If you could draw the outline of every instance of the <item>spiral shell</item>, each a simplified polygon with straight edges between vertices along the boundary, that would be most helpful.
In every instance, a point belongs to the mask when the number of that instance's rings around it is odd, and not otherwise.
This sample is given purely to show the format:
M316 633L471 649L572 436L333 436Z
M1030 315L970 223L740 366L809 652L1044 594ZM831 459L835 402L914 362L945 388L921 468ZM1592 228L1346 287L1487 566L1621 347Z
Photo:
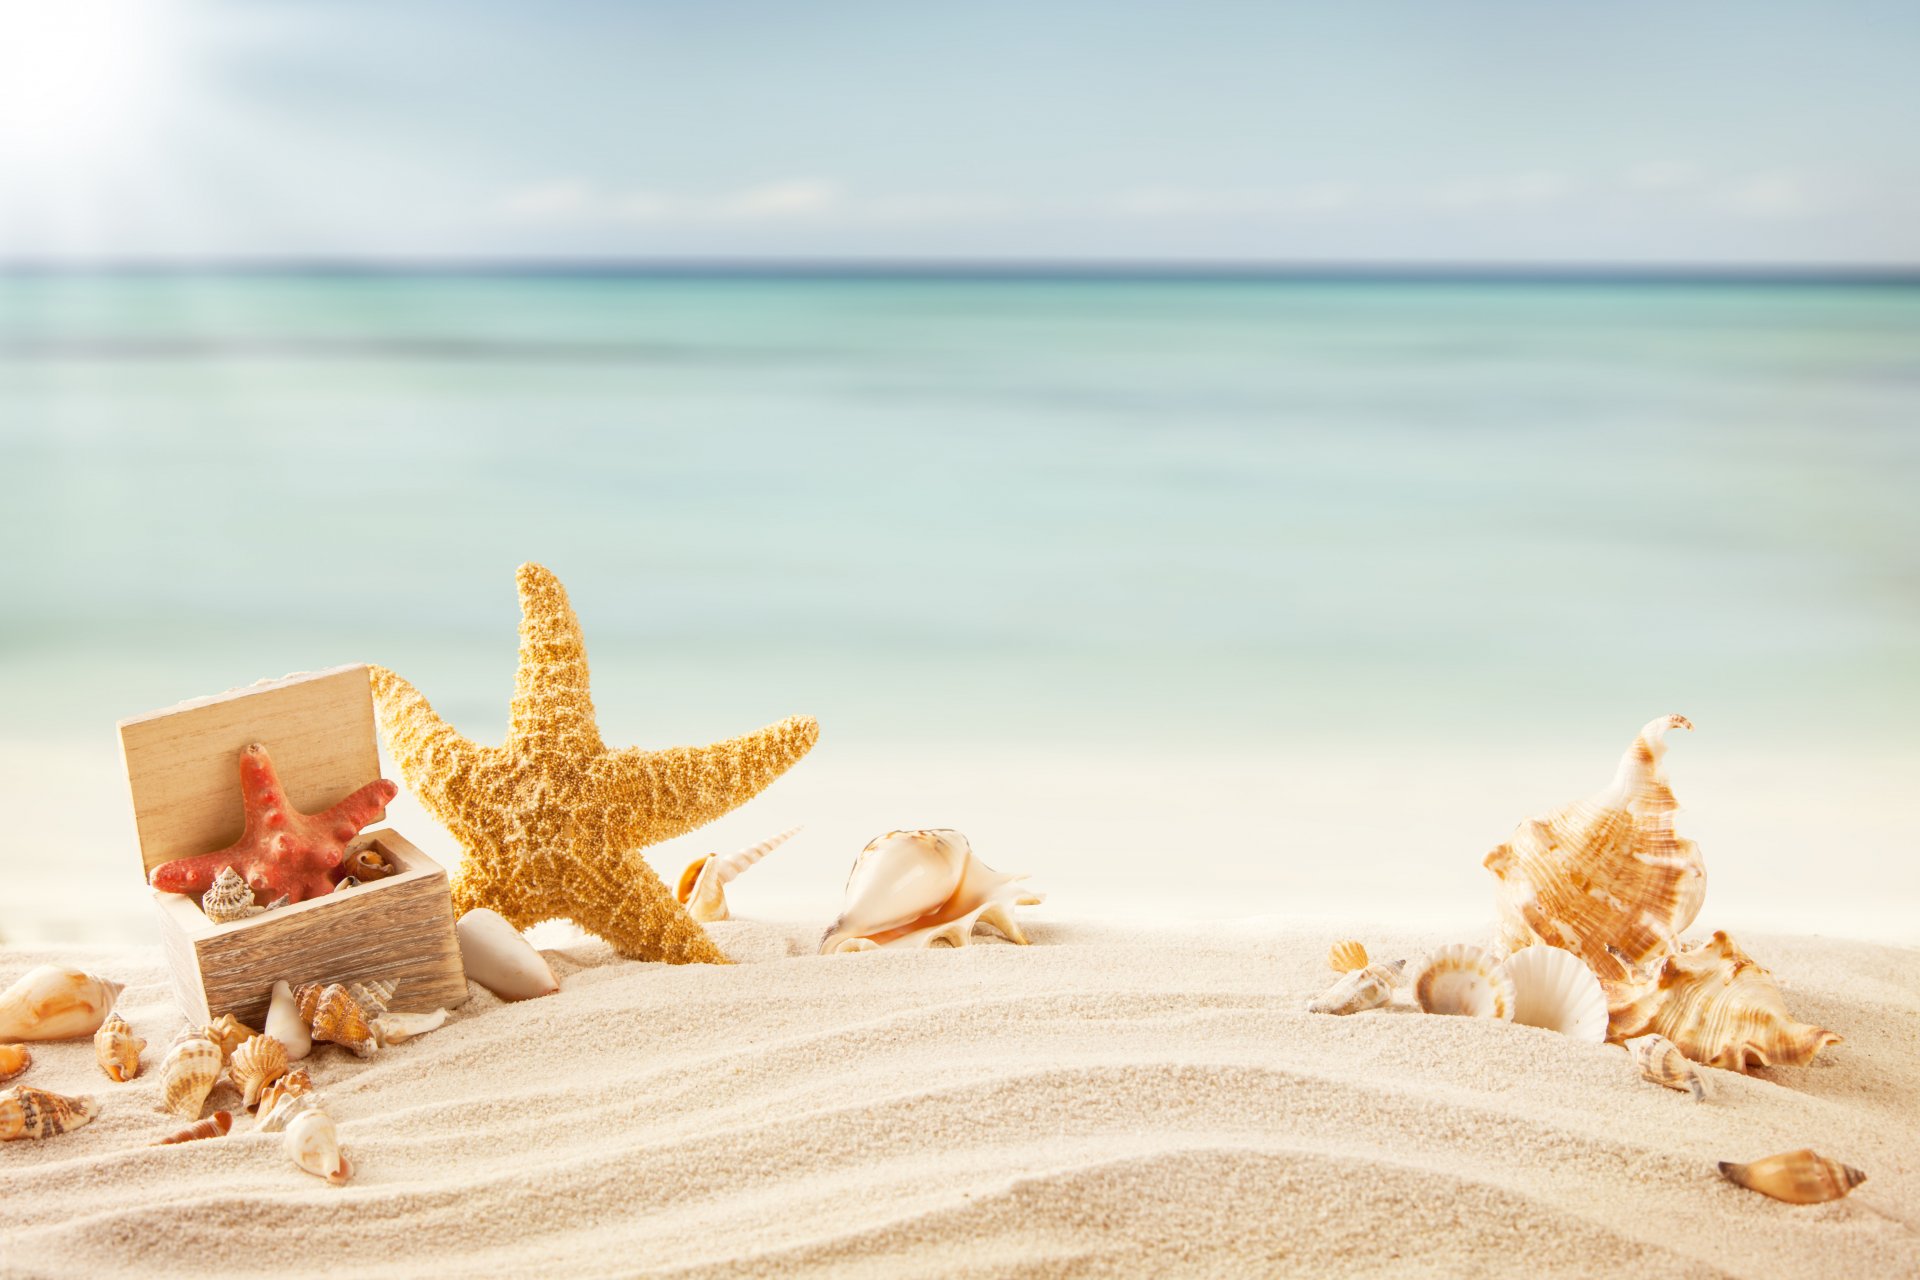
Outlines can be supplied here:
M987 924L1018 945L1028 941L1013 914L1014 906L1040 903L1043 897L1016 885L1025 876L996 872L974 856L965 835L948 828L889 832L870 842L857 858L848 879L844 911L822 939L821 954L894 947L965 946L978 922Z
M150 1145L170 1145L225 1136L230 1132L233 1118L230 1112L221 1109L209 1117L198 1121L154 1142Z
M259 1102L263 1089L286 1073L289 1063L287 1051L277 1039L266 1035L255 1035L242 1044L231 1057L230 1080L242 1093L244 1107L252 1108Z
M81 1038L92 1035L106 1019L123 986L74 968L44 965L31 969L0 994L0 1041L49 1041Z
M304 1095L312 1092L312 1083L308 1071L303 1068L290 1070L262 1088L258 1101L258 1113L263 1118L270 1113L276 1103L282 1099Z
M1668 957L1645 981L1607 984L1610 1040L1624 1041L1650 1034L1663 1035L1693 1062L1747 1073L1753 1066L1806 1065L1823 1048L1842 1039L1823 1027L1793 1021L1769 972L1744 953L1725 932L1715 932L1707 942Z
M297 1116L309 1110L321 1108L319 1096L313 1093L281 1094L269 1105L264 1102L259 1111L255 1130L264 1133L283 1132Z
M32 1055L25 1044L0 1044L0 1082L4 1082L17 1076L26 1070L32 1061Z
M398 868L388 862L378 849L369 847L350 853L342 864L342 870L346 877L356 878L362 884L398 874Z
M1695 1102L1705 1101L1704 1081L1697 1067L1687 1059L1672 1042L1656 1033L1628 1039L1625 1044L1642 1077L1667 1088L1690 1093Z
M85 1125L99 1114L98 1102L91 1095L67 1096L26 1086L15 1086L0 1092L0 1142L27 1138L38 1139L60 1135Z
M1727 1180L1775 1199L1794 1204L1815 1204L1842 1198L1867 1179L1867 1175L1858 1169L1821 1156L1810 1149L1801 1149L1764 1158L1748 1165L1722 1161L1717 1166Z
M339 1043L361 1058L371 1057L377 1048L366 1010L354 998L345 986L337 984L306 984L295 990L295 1000L301 1016L307 1023L313 1040Z
M1383 1006L1390 1002L1405 965L1404 960L1373 964L1347 972L1307 1008L1310 1013L1348 1015Z
M388 1009L398 984L392 981L374 980L366 982L352 982L345 984L348 993L360 1006L369 1019Z
M159 1069L164 1110L187 1119L197 1119L222 1069L222 1056L219 1046L201 1032L187 1031L170 1048Z
M312 1044L309 1026L300 1013L293 989L284 981L277 981L273 986L264 1032L282 1043L291 1061L303 1060L310 1054Z
M1336 972L1345 973L1365 968L1369 962L1369 955L1364 945L1355 939L1335 942L1330 949L1328 959L1329 966Z
M254 891L234 867L229 866L220 871L201 899L202 910L209 920L217 924L246 919L264 913L268 908L256 905Z
M1468 945L1449 945L1431 952L1412 973L1410 980L1416 1002L1428 1013L1472 1016L1512 1021L1516 997L1514 982L1486 952Z
M294 1117L285 1130L284 1147L296 1166L337 1186L345 1183L351 1175L351 1167L339 1142L336 1126L326 1112L315 1107L310 1107Z
M219 1047L223 1065L229 1061L234 1051L247 1040L259 1033L242 1023L230 1012L207 1024L203 1031L204 1036Z
M111 1014L95 1035L94 1043L97 1062L108 1077L116 1082L128 1082L139 1074L140 1055L146 1044L145 1040L134 1035L128 1023L117 1014Z
M801 828L794 827L766 841L731 854L721 855L710 854L694 860L683 871L676 892L677 899L685 905L692 917L702 923L730 919L730 912L725 895L725 887L746 870L796 834Z

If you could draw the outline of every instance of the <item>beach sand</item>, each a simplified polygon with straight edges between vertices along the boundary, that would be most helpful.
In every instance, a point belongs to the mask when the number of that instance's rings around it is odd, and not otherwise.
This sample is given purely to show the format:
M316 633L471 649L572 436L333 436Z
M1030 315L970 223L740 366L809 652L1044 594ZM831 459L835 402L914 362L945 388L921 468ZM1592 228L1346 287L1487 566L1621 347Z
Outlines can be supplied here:
M1327 943L1358 935L1380 956L1410 955L1455 937L1248 922L1151 929L1040 920L1026 949L989 939L961 951L812 956L817 927L730 921L712 928L738 965L676 968L625 961L590 939L548 950L563 991L538 1001L503 1005L479 988L443 1029L361 1062L330 1046L307 1062L349 1147L357 1176L341 1189L301 1173L244 1117L227 1139L157 1149L145 1145L179 1123L156 1112L158 1058L180 1023L155 949L0 951L0 983L38 961L68 960L129 983L120 1007L150 1044L139 1080L115 1086L98 1072L88 1041L39 1046L23 1083L102 1099L95 1123L58 1139L0 1145L0 1276L342 1275L346 1276L869 1275L1753 1276L1920 1276L1920 950L1761 933L1740 940L1777 974L1794 1012L1846 1037L1807 1068L1709 1075L1708 1103L1640 1081L1622 1050L1507 1024L1385 1010L1344 1018L1308 1015L1303 1004L1329 981ZM1869 1179L1847 1200L1805 1208L1778 1203L1723 1181L1714 1166L1804 1146L1865 1169ZM209 1106L240 1110L225 1084Z

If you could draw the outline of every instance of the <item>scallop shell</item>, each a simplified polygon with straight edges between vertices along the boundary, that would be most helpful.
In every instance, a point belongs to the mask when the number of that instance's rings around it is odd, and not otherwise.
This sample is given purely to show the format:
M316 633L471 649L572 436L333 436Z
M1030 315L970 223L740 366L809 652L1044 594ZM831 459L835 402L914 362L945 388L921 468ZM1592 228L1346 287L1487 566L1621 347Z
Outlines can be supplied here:
M251 1109L258 1103L265 1087L286 1073L289 1061L286 1049L277 1039L266 1035L254 1035L233 1052L230 1068L230 1080L242 1093L243 1105Z
M117 1014L111 1014L95 1034L94 1040L96 1059L101 1068L110 1079L123 1083L134 1079L139 1073L140 1055L146 1044L145 1040L134 1035L128 1023Z
M1867 1179L1867 1175L1858 1169L1821 1156L1810 1149L1800 1149L1767 1157L1749 1164L1722 1162L1718 1164L1719 1171L1732 1182L1784 1202L1796 1204L1815 1204L1842 1198Z
M31 1065L32 1055L25 1044L0 1044L0 1083L9 1080L21 1074Z
M1608 1039L1622 1041L1649 1034L1665 1035L1689 1060L1745 1073L1754 1066L1805 1065L1825 1046L1841 1042L1841 1037L1822 1027L1793 1021L1769 972L1746 955L1723 930L1717 932L1706 942L1666 958L1657 971L1643 981L1607 984L1610 1019Z
M1667 730L1693 727L1685 717L1671 714L1646 724L1622 759L1611 785L1596 795L1520 824L1509 842L1493 850L1483 862L1497 879L1496 902L1501 919L1500 949L1510 952L1537 942L1570 950L1604 981L1620 981L1676 948L1677 935L1693 922L1705 895L1705 867L1697 846L1673 833L1673 813L1678 807L1661 766Z
M1473 1016L1512 1021L1516 992L1512 979L1484 950L1459 943L1430 952L1409 977L1416 1001L1427 1013Z
M27 1086L16 1086L0 1092L0 1142L28 1138L37 1139L56 1136L84 1126L99 1114L98 1102L91 1095L67 1096Z
M294 991L298 1010L307 1023L313 1040L338 1043L362 1058L371 1057L378 1047L365 1011L342 984L305 984Z
M197 1119L221 1071L222 1057L219 1046L200 1032L189 1031L175 1041L159 1068L164 1110L188 1119Z
M315 1107L309 1107L294 1117L287 1125L283 1141L286 1151L298 1168L325 1179L332 1185L343 1185L351 1175L351 1167L340 1144L335 1124L326 1112Z
M857 858L848 879L844 912L822 939L821 954L892 947L964 946L978 923L986 923L1018 945L1028 942L1013 915L1013 906L1040 903L1042 896L1016 886L1025 876L998 873L975 857L965 836L954 830L891 831L871 842Z
M304 1060L311 1053L312 1041L308 1024L301 1015L291 986L286 981L277 981L273 986L269 1009L265 1022L264 1033L278 1040L285 1048L290 1061Z
M198 1121L154 1142L150 1145L170 1145L225 1136L230 1132L233 1119L231 1112L221 1110L208 1117Z
M1627 1040L1625 1045L1642 1077L1668 1088L1690 1093L1695 1102L1705 1101L1704 1081L1698 1068L1684 1056L1672 1042L1656 1033Z
M730 913L725 894L725 886L801 830L796 826L766 841L731 854L705 856L690 863L683 872L677 887L677 897L696 921L709 922L730 919Z
M0 995L0 1041L49 1041L81 1038L92 1035L102 1025L123 987L75 968L45 965L29 970Z
M247 1040L260 1033L242 1023L230 1012L209 1023L204 1029L204 1037L214 1042L220 1048L223 1065L229 1062L235 1050Z
M1404 970L1404 960L1372 964L1347 972L1307 1008L1310 1013L1347 1015L1383 1006L1390 1002Z
M490 909L482 908L466 911L455 924L465 975L503 1000L516 1001L552 994L560 985L542 955L506 920Z
M1591 970L1569 951L1538 944L1514 952L1500 965L1514 986L1513 1022L1543 1028L1596 1044L1606 1041L1608 1026L1608 1006L1601 984Z
M202 911L212 923L227 923L263 914L268 908L256 904L254 890L233 866L229 866L220 871L201 899Z
M1330 949L1328 959L1329 966L1336 972L1346 973L1365 968L1369 963L1368 951L1363 944L1356 940L1347 940L1334 943Z
M304 1095L312 1092L312 1083L309 1073L303 1068L288 1071L278 1079L264 1086L260 1094L258 1112L261 1117L265 1117L280 1099Z

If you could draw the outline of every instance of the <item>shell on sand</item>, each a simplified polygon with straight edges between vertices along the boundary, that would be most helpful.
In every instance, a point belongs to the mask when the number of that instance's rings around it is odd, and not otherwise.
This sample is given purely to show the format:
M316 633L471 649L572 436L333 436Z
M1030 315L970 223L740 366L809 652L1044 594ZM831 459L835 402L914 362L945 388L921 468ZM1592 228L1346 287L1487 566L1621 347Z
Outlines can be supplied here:
M92 1035L103 1024L123 986L71 967L44 965L31 969L0 994L0 1041L50 1041L81 1038Z
M134 1035L129 1024L119 1014L111 1014L96 1033L94 1039L96 1059L103 1072L112 1080L122 1083L132 1080L139 1074L140 1055L146 1044L145 1040Z
M25 1044L0 1044L0 1082L4 1082L18 1076L32 1064L32 1054Z
M1369 962L1369 955L1364 945L1356 940L1346 940L1334 943L1330 949L1328 960L1330 966L1335 972L1346 973L1365 968Z
M376 1043L384 1048L432 1031L443 1025L449 1013L446 1008L425 1012L386 1011L376 1016L370 1024Z
M1410 974L1409 980L1416 1002L1427 1013L1472 1016L1512 1021L1516 995L1513 981L1485 951L1468 945L1454 944L1431 951Z
M98 1102L91 1095L67 1096L27 1086L16 1086L0 1092L0 1141L53 1137L83 1127L99 1114Z
M152 1145L171 1145L226 1136L230 1132L233 1118L230 1112L221 1109L209 1116L156 1141Z
M1646 724L1622 758L1611 785L1590 797L1521 823L1509 841L1487 855L1484 864L1497 879L1496 901L1501 923L1500 951L1512 951L1540 941L1573 952L1603 981L1620 981L1677 947L1677 936L1694 921L1705 895L1705 867L1697 846L1673 832L1673 814L1678 807L1661 766L1667 730L1693 727L1684 716L1668 715Z
M1778 1200L1794 1204L1816 1204L1842 1198L1867 1179L1867 1175L1858 1169L1821 1156L1810 1149L1801 1149L1767 1157L1747 1164L1720 1161L1718 1169L1730 1181Z
M397 982L382 980L371 980L345 983L347 992L360 1006L369 1018L387 1010L397 987Z
M948 828L889 832L871 841L857 858L847 881L843 913L822 939L821 954L893 947L965 946L977 922L988 924L1013 942L1024 945L1027 940L1013 916L1013 906L1037 904L1043 898L1016 885L1025 876L996 872L974 856L965 835Z
M342 984L306 984L295 990L295 999L300 1015L306 1020L313 1040L341 1044L362 1058L371 1057L377 1048L367 1012Z
M1793 1020L1770 973L1744 953L1725 932L1715 932L1708 941L1666 958L1657 970L1643 981L1607 984L1610 1019L1608 1039L1623 1041L1650 1034L1664 1035L1694 1062L1747 1073L1753 1066L1806 1065L1823 1048L1842 1039L1831 1030Z
M516 1001L552 994L560 987L547 962L522 934L497 913L484 907L462 913L455 926L465 975L503 1000Z
M232 1013L226 1013L209 1023L204 1029L204 1035L220 1048L223 1064L230 1061L233 1053L239 1046L258 1033L253 1029L242 1023Z
M1695 1102L1705 1101L1705 1085L1699 1069L1670 1041L1656 1033L1628 1039L1625 1045L1642 1077L1667 1088L1690 1093Z
M312 1092L312 1083L309 1073L303 1068L289 1070L277 1080L270 1083L263 1088L259 1100L259 1114L263 1119L280 1099L304 1095Z
M254 1131L265 1133L284 1132L294 1119L309 1110L320 1109L320 1100L317 1094L310 1092L283 1094L275 1098L270 1106L264 1103L260 1109Z
M163 1108L170 1113L189 1119L197 1119L222 1069L222 1055L219 1047L202 1033L190 1031L175 1041L159 1068Z
M325 1111L310 1106L295 1116L287 1125L283 1142L286 1151L297 1167L304 1171L325 1179L332 1185L343 1185L351 1175L351 1167L341 1146L334 1123Z
M1375 963L1347 972L1325 992L1307 1007L1310 1013L1348 1015L1384 1006L1390 1002L1395 988L1401 978L1405 961Z
M709 922L730 919L724 888L739 875L800 831L797 826L756 845L727 855L709 855L696 859L684 869L676 890L677 897L696 921Z
M264 1032L279 1041L285 1048L290 1061L304 1060L311 1053L312 1041L309 1026L301 1014L292 987L286 981L276 981L273 986Z
M1514 985L1514 1023L1543 1028L1594 1043L1605 1042L1608 1028L1608 1006L1600 981L1578 957L1563 949L1537 944L1510 954L1500 966Z
M264 1034L251 1037L233 1052L230 1067L230 1078L235 1087L241 1090L244 1107L252 1108L259 1102L263 1089L288 1071L289 1058L285 1047L275 1038Z

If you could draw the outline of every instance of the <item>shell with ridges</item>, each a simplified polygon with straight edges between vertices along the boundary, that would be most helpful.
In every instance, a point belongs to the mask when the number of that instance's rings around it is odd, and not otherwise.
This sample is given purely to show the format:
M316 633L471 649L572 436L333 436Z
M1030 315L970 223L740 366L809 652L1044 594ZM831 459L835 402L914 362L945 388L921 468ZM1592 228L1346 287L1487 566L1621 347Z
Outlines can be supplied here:
M1841 1037L1822 1027L1793 1021L1769 972L1746 955L1723 930L1705 942L1666 958L1657 971L1643 981L1606 984L1610 1016L1609 1040L1622 1041L1649 1034L1664 1035L1694 1062L1747 1073L1753 1066L1806 1065L1825 1046L1841 1042Z
M1538 944L1512 953L1500 966L1514 985L1514 1023L1543 1028L1596 1044L1606 1041L1608 1026L1608 1006L1601 984L1589 968L1570 951Z
M1335 972L1346 973L1365 968L1371 962L1365 945L1356 940L1345 940L1334 943L1329 950L1328 961L1329 965Z
M150 1144L155 1146L176 1144L225 1136L230 1132L233 1118L230 1112L221 1109L209 1117L200 1120Z
M264 913L268 908L256 904L254 890L233 866L229 866L220 871L201 899L202 911L212 923L221 924L250 918Z
M286 1049L277 1039L266 1035L255 1035L243 1043L232 1055L230 1073L232 1082L242 1093L244 1107L251 1108L257 1104L265 1087L286 1073L289 1063Z
M1428 954L1412 972L1409 979L1416 1001L1424 1012L1512 1020L1515 1001L1514 982L1484 950L1463 944L1444 946Z
M375 980L366 982L350 982L345 984L348 994L358 1003L369 1018L387 1010L397 987L396 982Z
M340 1144L334 1123L324 1110L310 1106L297 1115L287 1124L283 1141L286 1151L297 1167L337 1186L345 1183L351 1175L351 1167Z
M264 1033L272 1036L283 1045L291 1062L305 1059L311 1051L312 1041L309 1026L301 1014L292 988L286 981L276 981L273 985L269 1009L265 1022Z
M281 1098L299 1096L312 1092L312 1083L308 1071L302 1068L287 1071L278 1079L264 1086L259 1097L258 1110L261 1117L266 1116Z
M1794 1204L1815 1204L1842 1198L1867 1179L1867 1175L1858 1169L1821 1156L1810 1149L1801 1149L1764 1158L1749 1164L1718 1162L1719 1171L1730 1181L1778 1200Z
M294 1094L283 1094L275 1098L271 1106L263 1105L260 1110L255 1127L257 1132L283 1132L297 1116L309 1110L322 1108L319 1094L308 1092Z
M304 984L294 992L300 1014L307 1022L313 1041L340 1043L361 1058L371 1057L378 1047L365 1010L343 985Z
M757 845L727 855L707 855L692 862L683 872L675 894L694 919L703 923L730 919L724 887L802 829L796 826Z
M227 1012L205 1026L203 1034L220 1048L223 1065L229 1061L234 1051L247 1040L258 1033L238 1020L233 1014Z
M455 925L465 975L503 1000L516 1001L548 995L558 990L560 985L544 958L513 926L492 909L478 908L463 913Z
M92 1035L104 1022L123 986L71 967L44 965L31 969L0 994L0 1041L49 1041L81 1038Z
M69 1132L85 1125L99 1114L98 1102L91 1095L67 1096L27 1086L15 1086L0 1092L0 1141L47 1138Z
M1404 970L1405 961L1375 963L1347 972L1325 992L1308 1006L1308 1011L1314 1013L1348 1015L1384 1006L1390 1002Z
M1642 1077L1667 1088L1690 1093L1695 1102L1705 1101L1705 1084L1699 1069L1670 1041L1656 1033L1628 1039L1625 1045Z
M25 1044L0 1044L0 1082L5 1082L24 1072L31 1064L33 1056Z
M976 923L986 923L1018 945L1027 943L1011 908L1041 902L1042 896L1016 886L1025 876L996 872L974 856L965 836L948 828L890 832L874 840L860 853L849 876L844 912L822 939L821 954L878 949L967 945Z
M219 1046L200 1032L190 1030L175 1040L159 1069L163 1109L188 1119L197 1119L222 1069L222 1056Z
M129 1024L119 1014L111 1014L95 1034L94 1041L97 1062L105 1074L114 1081L123 1083L134 1079L139 1073L140 1055L146 1044L145 1040L134 1035Z
M1697 846L1673 833L1673 814L1678 807L1661 766L1665 733L1673 727L1693 728L1685 717L1671 714L1646 724L1622 759L1610 787L1588 798L1520 824L1509 842L1493 850L1483 862L1497 880L1496 901L1501 919L1500 950L1511 951L1538 942L1572 951L1604 981L1617 981L1675 948L1677 935L1693 922L1705 895L1705 867Z

